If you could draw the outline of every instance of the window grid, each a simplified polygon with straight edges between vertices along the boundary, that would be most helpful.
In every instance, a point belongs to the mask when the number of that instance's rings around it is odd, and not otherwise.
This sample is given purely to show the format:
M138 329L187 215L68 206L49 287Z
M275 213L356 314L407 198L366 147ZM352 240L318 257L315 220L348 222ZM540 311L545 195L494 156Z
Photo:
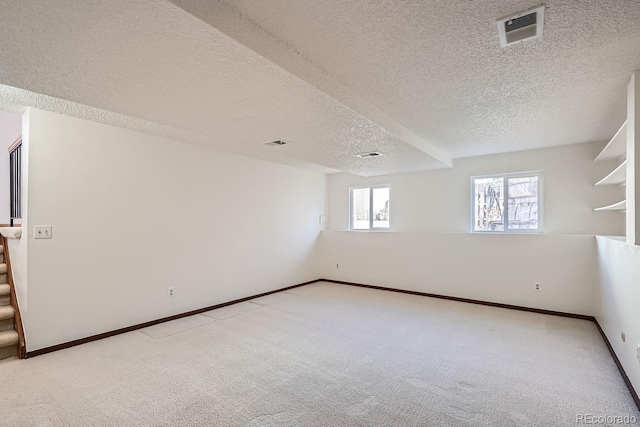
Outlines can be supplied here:
M471 177L471 232L499 234L508 233L543 233L543 177L541 171L477 176ZM495 221L496 211L500 213L501 221ZM528 192L521 190L529 184ZM513 205L513 212L509 211ZM531 188L532 184L536 188ZM519 192L514 189L519 188Z
M376 186L355 187L351 187L349 194L349 229L353 231L376 231L389 230L390 226L390 218L389 214L390 206L390 185L374 185ZM386 201L382 204L375 202L381 199ZM376 193L381 195L376 199ZM365 214L366 218L362 218L362 214ZM366 221L366 227L362 224ZM386 196L384 191L386 190Z

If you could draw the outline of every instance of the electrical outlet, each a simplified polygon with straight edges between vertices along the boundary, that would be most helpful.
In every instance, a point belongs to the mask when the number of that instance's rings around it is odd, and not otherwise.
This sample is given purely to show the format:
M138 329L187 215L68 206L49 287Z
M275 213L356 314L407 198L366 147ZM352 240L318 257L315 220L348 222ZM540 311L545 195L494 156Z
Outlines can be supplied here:
M622 342L626 342L626 336L623 330L621 333L621 338Z
M638 343L637 346L637 357L639 364L640 362L640 343Z
M339 264L336 264L336 269L339 269Z
M168 287L168 292L167 294L168 298L173 298L175 294L175 288L171 287L169 289Z
M541 290L541 283L539 282L535 282L534 285L534 290L538 292L541 292L542 288Z
M38 225L34 226L34 238L37 239L51 239L52 235L52 226L48 225Z
M326 224L326 216L324 215L320 215L319 218L319 224L322 225Z

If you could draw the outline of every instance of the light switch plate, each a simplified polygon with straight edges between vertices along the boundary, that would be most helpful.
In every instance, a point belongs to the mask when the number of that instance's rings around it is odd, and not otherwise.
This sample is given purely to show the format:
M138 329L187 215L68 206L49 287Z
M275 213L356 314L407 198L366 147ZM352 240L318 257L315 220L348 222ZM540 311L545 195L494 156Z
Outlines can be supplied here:
M50 225L38 225L34 226L34 238L37 239L51 239L52 237L52 226Z

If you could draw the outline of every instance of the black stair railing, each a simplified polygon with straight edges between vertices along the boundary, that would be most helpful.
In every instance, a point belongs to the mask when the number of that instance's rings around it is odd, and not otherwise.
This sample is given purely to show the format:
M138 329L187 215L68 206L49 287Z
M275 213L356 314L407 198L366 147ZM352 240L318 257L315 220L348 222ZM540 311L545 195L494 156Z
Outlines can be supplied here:
M13 226L16 219L21 219L21 209L22 205L21 194L21 152L22 140L20 137L15 143L11 145L9 149L10 163L9 171L10 175L10 225Z

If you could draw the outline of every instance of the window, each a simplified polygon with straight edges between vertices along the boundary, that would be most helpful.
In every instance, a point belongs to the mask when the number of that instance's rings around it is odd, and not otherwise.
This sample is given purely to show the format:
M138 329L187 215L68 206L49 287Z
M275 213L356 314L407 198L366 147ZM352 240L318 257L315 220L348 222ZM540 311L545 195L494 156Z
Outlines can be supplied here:
M471 190L472 200L471 209L472 231L477 232L512 233L531 233L542 232L542 172L522 173L471 177Z
M365 230L388 229L390 224L389 213L390 188L387 186L377 186L373 187L350 188L350 230Z

